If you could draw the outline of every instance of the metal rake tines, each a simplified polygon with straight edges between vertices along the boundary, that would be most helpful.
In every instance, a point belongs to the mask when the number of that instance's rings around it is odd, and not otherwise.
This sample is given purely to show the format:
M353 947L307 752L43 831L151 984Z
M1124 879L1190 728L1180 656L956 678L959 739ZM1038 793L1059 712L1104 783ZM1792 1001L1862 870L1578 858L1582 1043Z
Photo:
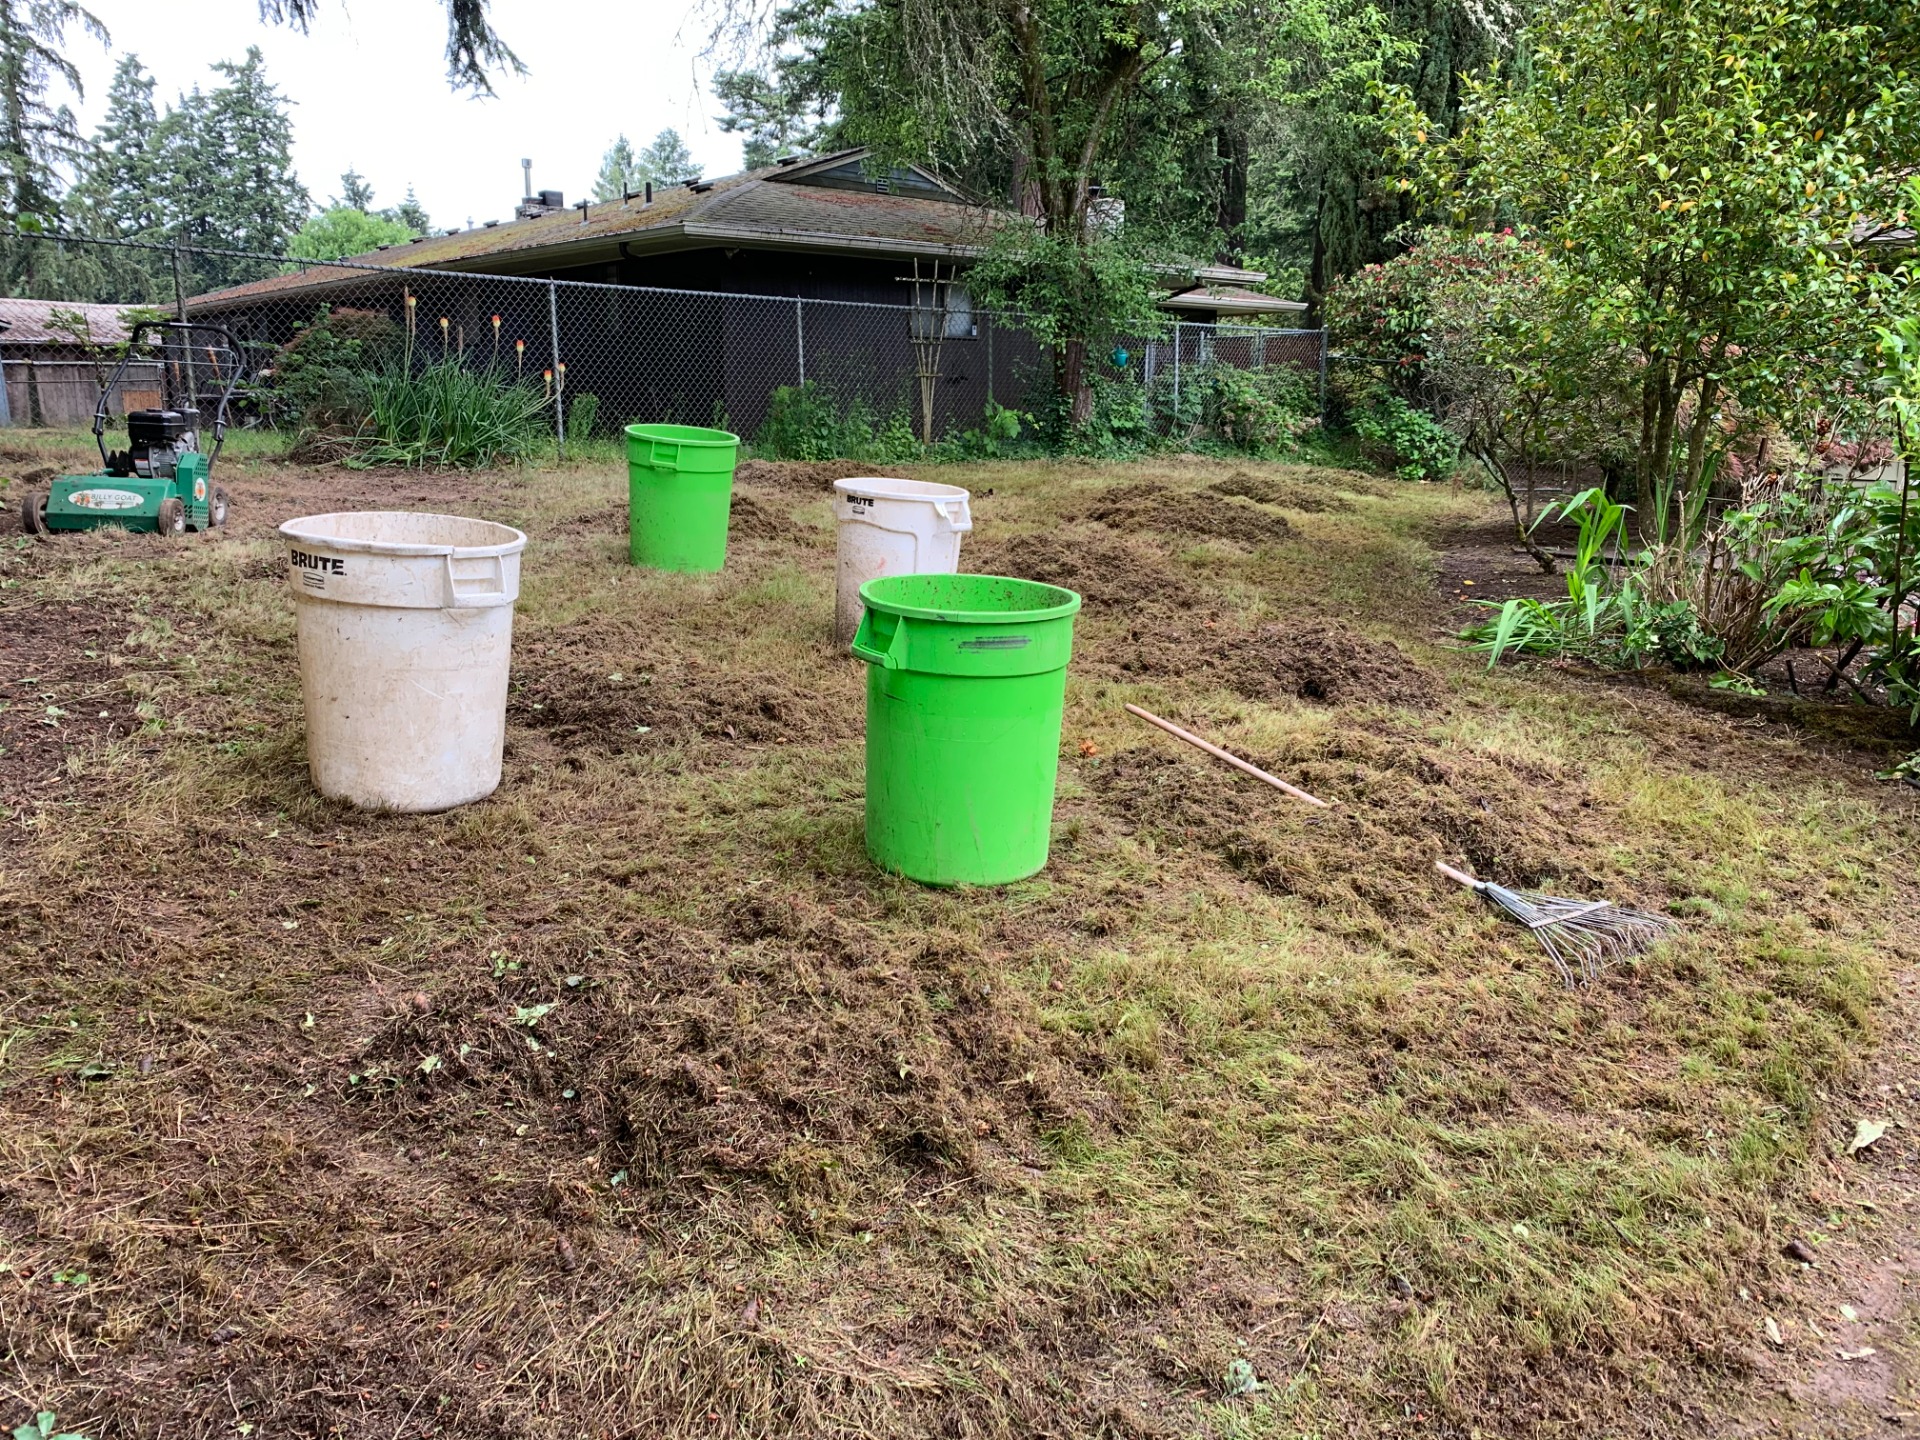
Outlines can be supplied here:
M1606 962L1644 952L1678 924L1671 917L1600 901L1580 901L1533 892L1516 891L1482 880L1439 863L1440 872L1476 891L1483 898L1530 929L1552 959L1564 983L1571 987L1578 983L1575 970L1588 981L1595 980Z

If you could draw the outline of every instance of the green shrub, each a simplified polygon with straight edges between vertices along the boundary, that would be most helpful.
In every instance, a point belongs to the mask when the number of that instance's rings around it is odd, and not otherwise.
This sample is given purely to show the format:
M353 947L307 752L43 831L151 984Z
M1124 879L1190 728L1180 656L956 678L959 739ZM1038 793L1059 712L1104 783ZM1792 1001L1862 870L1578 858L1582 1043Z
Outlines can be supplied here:
M384 312L322 306L313 320L280 348L262 376L256 393L270 423L312 431L359 424L366 373L399 362L401 346L399 329Z
M412 371L396 365L361 376L359 406L363 417L357 431L347 441L343 462L357 467L384 466L475 468L527 460L549 443L553 432L547 399L535 385L508 381L501 372L469 369L454 356Z
M600 398L592 393L583 393L572 399L567 405L566 428L569 441L578 440L584 442L593 437L600 407Z
M820 382L808 381L800 385L777 387L770 396L767 414L753 440L756 452L770 458L813 461L843 458L870 459L883 462L919 458L923 449L914 432L911 417L903 405L883 417L870 402L860 396L844 401Z
M1446 478L1458 467L1459 449L1457 438L1429 414L1416 408L1397 395L1389 395L1354 417L1354 428L1369 458L1394 470L1402 480L1430 482Z

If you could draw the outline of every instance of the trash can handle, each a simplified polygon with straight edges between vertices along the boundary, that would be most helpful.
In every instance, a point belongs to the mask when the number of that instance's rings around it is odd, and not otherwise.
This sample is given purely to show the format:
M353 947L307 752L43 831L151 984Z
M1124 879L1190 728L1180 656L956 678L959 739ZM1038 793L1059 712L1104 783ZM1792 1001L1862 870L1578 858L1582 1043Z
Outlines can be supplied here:
M507 602L504 559L498 556L459 557L449 554L443 558L446 587L446 604L448 608L475 608L501 605ZM456 565L466 567L466 574L456 572ZM484 589L474 589L476 583L488 587Z
M652 440L651 462L656 466L677 464L679 445L675 443Z
M905 663L905 641L907 626L896 616L895 625L887 640L886 648L881 649L862 643L861 636L872 634L872 615L870 611L864 618L850 646L850 653L862 661L890 670L903 668Z
M972 527L968 499L964 497L939 498L934 502L936 508L948 525L956 532L969 532Z

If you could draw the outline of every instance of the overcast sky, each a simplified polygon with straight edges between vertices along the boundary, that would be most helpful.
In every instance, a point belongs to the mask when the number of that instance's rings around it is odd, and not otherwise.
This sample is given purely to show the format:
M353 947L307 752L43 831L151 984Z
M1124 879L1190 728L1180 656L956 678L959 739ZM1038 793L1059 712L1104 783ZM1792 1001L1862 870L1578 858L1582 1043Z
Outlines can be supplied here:
M112 33L111 52L70 30L67 51L83 70L87 97L75 107L88 134L103 114L106 90L118 55L131 50L158 80L157 101L216 81L207 66L258 44L271 79L292 102L293 155L300 178L320 205L339 193L338 175L351 165L371 180L377 206L399 202L411 182L437 228L509 218L521 191L520 159L532 158L534 187L563 190L569 203L589 190L605 147L623 130L638 147L666 127L677 129L708 176L739 169L740 140L719 130L699 55L706 33L685 0L492 0L495 28L529 67L525 78L496 78L497 99L475 99L450 92L444 76L445 0L323 0L310 34L260 23L255 0L84 0Z

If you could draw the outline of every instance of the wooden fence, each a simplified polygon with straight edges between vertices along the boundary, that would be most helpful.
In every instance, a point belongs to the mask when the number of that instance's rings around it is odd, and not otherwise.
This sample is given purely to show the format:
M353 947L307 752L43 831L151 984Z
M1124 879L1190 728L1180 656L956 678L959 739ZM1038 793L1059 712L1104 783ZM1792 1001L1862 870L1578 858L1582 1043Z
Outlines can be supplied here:
M2 361L10 419L14 426L61 428L90 425L97 404L100 388L112 369L111 361L97 365L87 360L34 360L10 358ZM109 403L110 415L124 415L128 409L161 408L163 372L158 362L131 364Z

